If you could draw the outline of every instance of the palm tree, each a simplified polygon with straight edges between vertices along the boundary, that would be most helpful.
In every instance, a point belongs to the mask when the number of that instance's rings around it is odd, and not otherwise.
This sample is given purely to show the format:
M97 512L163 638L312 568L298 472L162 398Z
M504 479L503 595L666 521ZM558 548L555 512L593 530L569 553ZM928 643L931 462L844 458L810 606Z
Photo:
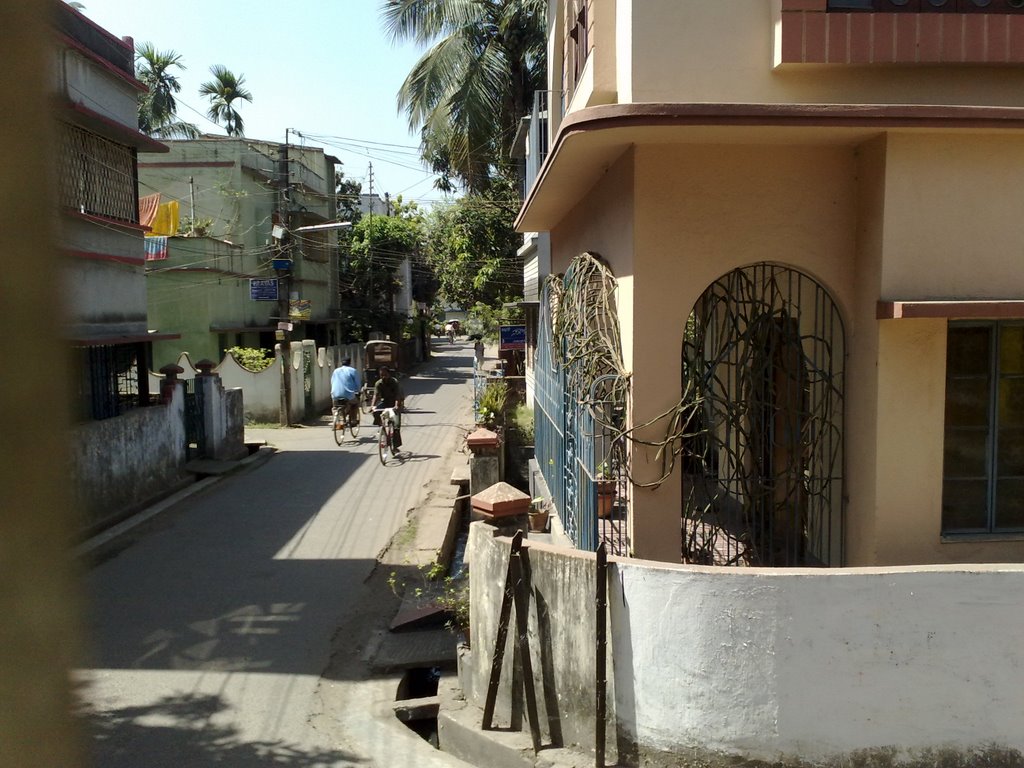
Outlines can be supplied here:
M136 49L136 78L149 89L139 97L139 127L145 134L162 138L173 138L177 137L192 138L198 136L199 132L196 126L180 120L177 115L174 94L180 91L180 84L175 76L170 73L171 67L186 69L181 62L181 55L172 50L160 51L151 43L143 42Z
M385 27L394 41L410 40L430 47L406 78L398 94L399 110L406 111L411 129L421 131L421 154L442 176L441 187L455 177L471 192L486 190L493 172L509 173L508 154L521 117L527 113L534 91L545 86L546 14L547 0L387 0L382 10Z
M243 88L244 75L235 75L223 65L214 65L210 69L214 79L201 85L199 91L200 95L209 97L210 103L208 114L213 121L223 125L229 136L244 136L244 125L242 117L233 106L233 102L240 100L252 102L252 94Z

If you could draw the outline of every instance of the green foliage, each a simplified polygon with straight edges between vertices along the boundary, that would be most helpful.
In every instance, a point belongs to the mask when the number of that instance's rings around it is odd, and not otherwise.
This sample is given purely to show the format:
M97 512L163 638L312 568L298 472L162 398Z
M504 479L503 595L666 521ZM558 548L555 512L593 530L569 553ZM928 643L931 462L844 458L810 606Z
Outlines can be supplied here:
M257 372L264 370L273 364L274 358L271 352L265 349L241 347L234 346L225 351L232 356L238 364L250 371Z
M447 566L435 560L429 564L419 566L417 579L413 582L401 581L396 572L392 571L387 579L387 583L394 594L400 597L411 592L412 597L428 599L435 605L445 611L449 617L445 627L454 632L466 630L469 626L470 598L470 589L468 568L461 577L446 576Z
M194 220L186 216L180 219L178 229L176 234L180 236L188 236L201 237L208 236L214 224L213 218L198 218Z
M506 440L510 445L525 446L534 445L535 434L534 425L534 414L532 409L528 408L524 403L515 408L508 418L505 432Z
M244 136L244 120L234 106L235 101L252 102L253 98L251 93L243 87L245 80L244 75L236 75L223 65L214 65L209 68L214 79L200 84L199 95L208 97L210 104L207 114L213 122L223 125L228 136Z
M522 239L512 226L520 204L517 191L510 182L504 181L494 185L486 194L468 195L448 205L435 207L426 223L427 260L437 277L440 294L448 306L471 307L479 303L494 307L520 296L522 292L522 260L517 253Z
M147 86L147 90L139 95L138 108L139 129L148 135L163 138L196 138L200 133L195 125L183 121L177 116L175 94L180 92L180 84L172 69L185 69L181 55L172 50L160 51L151 43L141 41L135 51L135 71L137 79Z
M400 209L402 216L364 216L350 229L347 258L343 248L343 261L340 272L343 337L360 340L367 338L370 331L380 330L398 339L405 319L392 312L393 297L400 287L396 271L406 257L418 262L422 230L422 218L415 206L411 205Z
M339 216L343 221L358 222L362 215L359 209L360 197L362 190L362 183L345 177L344 172L338 169L335 175L335 186L339 210Z
M521 118L531 109L533 92L546 87L545 60L547 39L546 0L392 0L382 4L383 22L394 41L411 41L428 49L403 82L398 95L399 109L407 112L410 128L421 132L421 156L440 177L437 186L450 192L460 185L472 193L483 192L490 184L494 173L508 172L511 166L510 151Z
M482 336L487 342L497 342L499 335L499 326L506 323L521 321L523 316L522 308L516 307L512 308L503 306L493 307L479 302L468 310L467 329L469 334Z
M480 397L477 408L481 420L486 423L504 424L509 393L507 382L499 379L488 383Z

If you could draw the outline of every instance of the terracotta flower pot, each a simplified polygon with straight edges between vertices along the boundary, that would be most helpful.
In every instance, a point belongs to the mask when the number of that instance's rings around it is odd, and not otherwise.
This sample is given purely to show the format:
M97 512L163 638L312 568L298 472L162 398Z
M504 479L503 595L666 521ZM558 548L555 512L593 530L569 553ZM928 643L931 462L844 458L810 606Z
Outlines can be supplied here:
M549 517L549 513L548 510L538 510L536 511L530 511L528 516L529 520L529 530L532 532L543 532L546 530Z
M614 505L616 497L616 482L613 480L597 480L597 487L598 494L597 499L597 514L599 518L606 519L612 515Z

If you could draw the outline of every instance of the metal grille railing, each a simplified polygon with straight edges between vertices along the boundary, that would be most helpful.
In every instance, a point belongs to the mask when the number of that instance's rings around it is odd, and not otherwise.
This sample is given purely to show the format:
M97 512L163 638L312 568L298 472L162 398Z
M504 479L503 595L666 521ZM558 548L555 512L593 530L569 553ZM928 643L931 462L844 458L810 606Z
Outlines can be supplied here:
M81 404L80 412L83 417L98 420L116 417L134 408L150 405L145 343L81 348L83 374L81 378L79 391Z
M133 150L76 126L62 123L60 139L60 206L85 213L103 216L138 224L138 209L134 157Z
M845 335L838 308L824 287L800 272L773 264L759 264L732 271L712 284L698 300L685 330L682 377L684 384L682 561L720 565L798 566L837 566L843 562L843 448Z
M556 351L564 342L553 340L550 286L545 285L542 294L537 345L535 404L535 454L565 532L577 548L594 552L603 540L612 554L627 556L631 554L628 520L630 504L630 483L628 479L628 448L625 441L617 437L626 425L626 405L622 400L623 388L616 375L601 376L585 391L576 391L571 381L583 381L580 377L569 376L557 359Z

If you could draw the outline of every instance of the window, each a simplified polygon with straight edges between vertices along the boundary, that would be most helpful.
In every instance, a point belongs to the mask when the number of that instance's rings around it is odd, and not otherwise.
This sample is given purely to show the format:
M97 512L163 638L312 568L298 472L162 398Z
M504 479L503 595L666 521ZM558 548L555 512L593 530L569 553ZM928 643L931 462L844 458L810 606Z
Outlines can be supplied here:
M943 534L976 534L1024 532L1024 322L995 321L978 323L949 323L947 349L942 523Z
M60 129L60 197L61 205L72 210L138 223L137 183L135 171L135 155L131 148L117 143L73 125L62 123Z

